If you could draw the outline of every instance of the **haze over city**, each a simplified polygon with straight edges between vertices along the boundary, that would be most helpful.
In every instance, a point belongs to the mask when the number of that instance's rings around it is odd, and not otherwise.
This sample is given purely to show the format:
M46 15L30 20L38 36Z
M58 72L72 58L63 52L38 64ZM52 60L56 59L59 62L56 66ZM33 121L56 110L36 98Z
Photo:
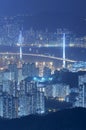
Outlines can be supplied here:
M86 114L86 6L86 0L23 0L1 0L0 3L0 128L3 130L9 129L10 130L14 129L19 130L19 129L24 130L61 130L85 130L86 126L85 122ZM7 126L6 128L3 126Z
M1 0L0 9L0 15L3 16L8 16L22 15L29 15L28 20L29 21L25 23L29 26L30 26L30 24L39 28L40 30L45 28L49 28L50 30L54 30L59 27L63 28L67 28L78 33L85 33L86 27L86 7L85 9L86 2L85 0L81 1L81 0L62 0L50 0L52 1L46 0L27 0L6 0Z

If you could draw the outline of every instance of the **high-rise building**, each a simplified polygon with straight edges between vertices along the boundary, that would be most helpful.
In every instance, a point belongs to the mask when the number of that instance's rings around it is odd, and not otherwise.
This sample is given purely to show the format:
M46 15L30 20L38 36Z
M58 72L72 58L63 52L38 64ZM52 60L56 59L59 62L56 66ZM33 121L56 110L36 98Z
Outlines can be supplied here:
M43 76L46 77L50 77L51 75L51 69L47 67L44 67L43 72Z
M19 101L18 114L19 117L29 115L29 97L26 95L20 95L19 97Z
M22 66L22 75L24 76L28 76L28 64L24 63Z
M45 86L41 84L37 83L37 102L36 109L36 113L40 114L44 114L45 112L45 95L44 97L45 90Z
M45 112L45 101L44 92L38 91L37 94L37 100L36 109L36 113L40 114L44 114Z
M33 81L29 81L31 82L27 82L26 85L27 89L27 93L29 97L29 113L31 114L35 114L36 113L36 109L37 95L37 83Z
M11 97L13 98L12 101L12 118L18 118L18 110L19 104L18 97Z
M3 98L3 117L6 118L12 119L13 118L18 118L18 98L12 97L14 96L9 95L6 93L4 93Z
M62 100L66 100L66 98L70 93L70 89L69 85L63 84L64 83L59 83L57 84L48 85L45 87L45 91L46 97L51 97L56 98L57 97L59 101Z
M8 65L8 69L10 72L14 72L14 77L15 81L18 81L18 73L17 64L10 64Z
M79 107L86 107L86 75L82 75L84 76L79 76L79 98L78 96Z
M3 98L3 116L4 118L8 118L12 119L12 96L11 96L6 93L4 93Z
M9 94L11 94L11 81L9 80L3 80L3 92L5 92Z
M27 89L25 80L23 80L21 81L19 87L20 85L20 95L27 95Z
M3 74L4 73L0 72L0 95L2 95L3 89Z
M15 80L15 73L8 70L7 70L3 72L3 79L8 80L12 80L10 81Z
M0 117L3 117L3 96L0 96Z
M19 95L18 89L18 85L16 81L11 81L11 95L14 97L18 97Z
M28 76L32 77L37 76L39 75L39 71L37 67L36 69L35 63L28 63Z

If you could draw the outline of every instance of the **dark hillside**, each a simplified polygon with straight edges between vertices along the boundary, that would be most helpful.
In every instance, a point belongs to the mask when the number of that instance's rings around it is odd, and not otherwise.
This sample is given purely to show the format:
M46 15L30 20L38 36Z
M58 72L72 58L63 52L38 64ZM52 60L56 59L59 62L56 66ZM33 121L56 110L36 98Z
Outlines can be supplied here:
M71 109L60 111L56 113L54 113L44 116L32 116L34 115L26 117L25 117L18 119L9 120L1 119L0 122L0 130L86 130L86 109L80 108L74 108L76 109Z

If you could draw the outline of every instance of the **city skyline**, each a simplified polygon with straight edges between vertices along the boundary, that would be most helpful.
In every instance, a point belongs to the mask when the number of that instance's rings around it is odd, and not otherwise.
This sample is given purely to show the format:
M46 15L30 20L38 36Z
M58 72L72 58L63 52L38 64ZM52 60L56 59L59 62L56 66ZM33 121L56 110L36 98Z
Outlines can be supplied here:
M14 130L51 130L86 130L86 0L0 0L0 126L1 130L7 130L5 129Z
M86 108L86 48L86 7L85 9L86 2L85 0L81 1L79 0L73 1L75 0L14 0L16 1L10 0L1 0L0 9L0 117L11 119L29 115L34 114L44 115L47 114L68 108L82 107Z

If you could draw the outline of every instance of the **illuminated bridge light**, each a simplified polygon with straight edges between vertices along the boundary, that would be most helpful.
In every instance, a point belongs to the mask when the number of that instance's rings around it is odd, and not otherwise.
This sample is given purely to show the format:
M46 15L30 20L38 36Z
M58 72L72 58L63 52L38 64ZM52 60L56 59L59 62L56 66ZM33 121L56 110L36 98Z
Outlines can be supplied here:
M50 58L51 59L64 61L64 60L68 62L73 62L73 63L78 61L67 59L65 59L53 56L49 56L41 54L34 54L22 53L23 56L33 56L37 57ZM4 52L6 53L2 52L1 51L0 55L20 55L20 53L10 53L8 52L9 53Z

